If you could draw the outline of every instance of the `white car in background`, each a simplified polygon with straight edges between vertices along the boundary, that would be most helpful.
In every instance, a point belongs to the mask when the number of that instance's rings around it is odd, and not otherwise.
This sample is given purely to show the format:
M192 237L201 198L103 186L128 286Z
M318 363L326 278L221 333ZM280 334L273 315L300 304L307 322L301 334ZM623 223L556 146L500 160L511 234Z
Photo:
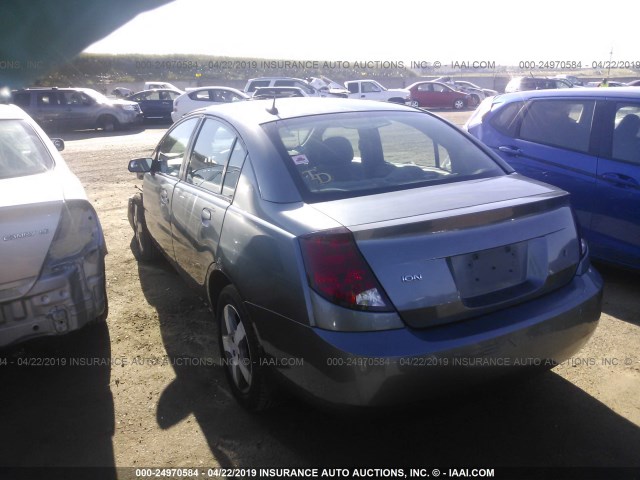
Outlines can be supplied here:
M176 98L173 103L173 111L171 115L173 122L175 122L191 111L211 105L241 101L251 98L247 94L234 88L221 86L207 86L190 89L185 93Z
M78 329L94 321L106 319L107 305L104 259L107 252L101 226L80 182L67 166L58 151L65 147L61 139L50 140L41 128L18 106L0 104L0 347L12 345L34 337L64 334Z

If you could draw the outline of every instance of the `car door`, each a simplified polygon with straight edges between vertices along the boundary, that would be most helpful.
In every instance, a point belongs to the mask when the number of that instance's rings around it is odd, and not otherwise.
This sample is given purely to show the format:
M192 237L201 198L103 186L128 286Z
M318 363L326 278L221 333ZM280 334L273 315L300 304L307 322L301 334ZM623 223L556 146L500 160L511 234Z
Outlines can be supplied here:
M432 95L432 102L431 102L434 107L449 107L454 103L454 99L455 93L452 89L447 86L443 84L433 84L432 86L433 90Z
M177 96L175 92L164 90L153 90L155 91L144 92L132 97L131 100L137 102L142 110L145 118L150 118L154 119L161 118L167 118L173 109L173 101Z
M173 110L173 102L180 94L176 92L168 90L163 90L158 93L159 98L156 113L158 118L163 118L170 119L171 113Z
M591 127L595 109L595 100L577 98L538 98L531 101L521 110L511 138L503 136L496 143L491 145L516 171L524 175L559 187L571 193L571 202L583 230L588 230L591 225L591 214L596 200L594 196L596 179L597 155L591 143Z
M603 143L602 154L598 160L595 197L599 200L594 205L594 210L591 229L593 234L592 249L594 255L610 258L619 263L640 269L640 101L607 101L604 106L602 115L598 115L599 122L597 126L601 132Z
M173 197L172 217L175 258L179 267L199 285L204 285L209 268L216 260L218 245L226 211L231 201L239 173L239 169L246 155L245 148L233 129L227 124L217 119L206 117L196 136L183 172L183 180L176 185Z
M416 87L414 95L416 99L421 107L434 107L433 98L432 85L424 83L420 84Z
M376 94L381 92L380 88L373 82L363 81L361 84L361 91L360 98L369 98L378 99Z
M94 128L96 124L94 101L87 95L83 92L74 90L64 90L59 92L60 100L61 116L64 116L65 127L71 129L79 129Z
M137 102L145 118L152 118L157 116L158 106L157 104L159 99L158 93L153 91L143 92L137 94L133 96L128 97L127 100Z
M59 92L55 90L36 91L36 106L33 117L43 128L48 129L54 128L65 129L68 127L65 117L63 114L63 109L60 104L60 99Z
M181 166L192 136L201 118L193 117L174 125L165 135L154 152L151 172L144 175L144 198L145 220L149 232L159 246L169 257L174 258L173 242L171 222L172 199L175 186L179 181Z

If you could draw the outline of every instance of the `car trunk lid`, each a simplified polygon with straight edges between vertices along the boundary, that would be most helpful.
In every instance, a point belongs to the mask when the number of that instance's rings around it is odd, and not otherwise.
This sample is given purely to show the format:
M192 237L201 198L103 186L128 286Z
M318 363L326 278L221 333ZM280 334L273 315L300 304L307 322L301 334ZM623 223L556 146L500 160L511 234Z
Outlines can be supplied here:
M0 203L0 256L2 267L0 271L0 302L8 301L21 296L28 292L38 278L56 231L64 201L62 187L55 181L57 176L47 173L27 177L13 178L0 181L0 188L3 192Z
M573 277L579 258L579 245L567 193L544 184L524 180L516 174L497 178L441 185L363 198L361 202L339 200L314 206L350 229L360 250L405 323L414 327L424 327L466 318L533 298L567 283Z

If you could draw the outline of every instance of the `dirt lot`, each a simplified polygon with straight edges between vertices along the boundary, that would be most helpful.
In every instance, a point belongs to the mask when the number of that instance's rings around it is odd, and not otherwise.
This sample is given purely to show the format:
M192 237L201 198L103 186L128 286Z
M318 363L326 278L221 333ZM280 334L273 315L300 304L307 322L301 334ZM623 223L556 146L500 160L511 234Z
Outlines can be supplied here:
M246 413L230 398L220 366L193 366L193 359L218 356L212 317L204 300L195 295L166 263L138 265L131 251L132 234L126 215L127 199L141 182L127 172L127 160L148 155L166 128L153 127L114 135L97 132L66 134L65 159L83 182L101 220L108 244L107 270L110 311L107 323L63 338L37 342L0 354L14 365L1 368L0 425L0 466L104 466L106 478L135 478L135 470L119 467L230 467L253 468L336 467L437 468L530 466L640 466L640 284L638 275L603 268L606 283L604 310L599 328L584 350L570 361L538 377L434 404L373 415L336 415L320 411L294 399L276 409L260 416ZM460 126L470 112L441 112ZM25 358L47 359L47 365L31 366L18 365ZM54 366L70 358L82 359L83 365Z

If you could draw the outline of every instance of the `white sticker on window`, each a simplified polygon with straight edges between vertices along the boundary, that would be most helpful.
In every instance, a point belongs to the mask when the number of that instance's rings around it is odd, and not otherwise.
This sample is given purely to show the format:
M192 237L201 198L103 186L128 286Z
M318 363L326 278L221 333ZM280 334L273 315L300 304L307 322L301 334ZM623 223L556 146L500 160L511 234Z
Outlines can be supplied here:
M298 155L294 155L291 157L295 165L305 165L309 164L309 161L305 154L300 154Z

